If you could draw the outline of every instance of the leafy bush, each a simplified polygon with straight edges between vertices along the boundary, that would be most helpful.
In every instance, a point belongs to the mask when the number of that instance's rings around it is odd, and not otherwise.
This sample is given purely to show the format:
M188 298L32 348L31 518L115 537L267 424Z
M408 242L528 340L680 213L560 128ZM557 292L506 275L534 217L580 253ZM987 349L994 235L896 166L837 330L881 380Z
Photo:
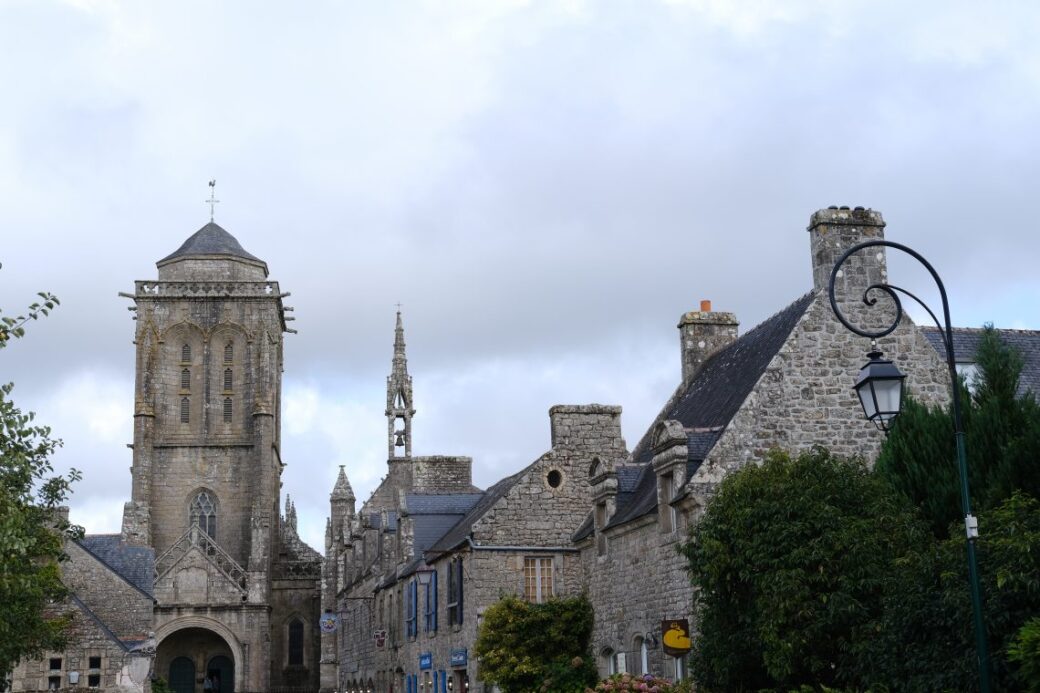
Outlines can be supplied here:
M621 693L634 692L657 693L678 693L679 688L669 680L648 674L642 676L626 673L613 675L601 681L592 689L595 693L606 692L614 692Z
M590 654L593 614L591 605L586 596L564 599L553 599L541 604L531 604L515 596L507 596L485 610L474 648L474 655L480 658L481 677L486 683L496 685L505 693L524 693L541 690L557 693L580 693L595 682L596 675Z

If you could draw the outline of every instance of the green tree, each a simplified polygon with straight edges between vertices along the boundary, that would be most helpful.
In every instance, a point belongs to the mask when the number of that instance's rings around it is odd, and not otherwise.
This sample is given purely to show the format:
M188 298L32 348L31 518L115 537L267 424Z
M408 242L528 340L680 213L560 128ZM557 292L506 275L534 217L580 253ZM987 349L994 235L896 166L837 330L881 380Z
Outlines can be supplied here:
M592 607L586 596L563 599L553 599L541 604L532 604L514 596L506 596L485 610L474 648L475 655L480 658L481 677L486 683L496 685L505 693L525 693L542 690L557 693L580 693L597 680L590 652L593 618Z
M747 466L724 479L681 551L686 556L693 586L699 630L692 656L693 674L703 689L720 691L789 690L803 685L837 687L855 684L856 662L862 642L870 639L882 614L883 594L892 565L931 540L901 495L869 472L863 461L840 459L818 447L795 458L775 450L762 465Z
M997 507L1017 490L1040 498L1040 409L1031 393L1019 398L1017 393L1022 367L1022 357L1001 340L998 332L987 325L976 353L977 371L972 394L961 383L966 447L973 507L979 511ZM952 417L947 409L924 406L908 398L892 432L882 447L876 465L877 474L907 496L929 524L936 538L947 538L950 524L961 519L960 495Z
M862 644L857 665L862 689L901 691L940 690L972 691L978 689L974 636L962 523L950 527L950 536L896 562L884 600L883 616L877 624L874 636ZM1037 680L1031 675L1038 671L1036 617L1040 612L1040 501L1018 492L997 507L979 514L981 532L977 543L994 690L1023 691L1022 684Z
M58 564L64 558L63 545L64 538L80 536L81 529L70 524L57 509L69 494L70 485L80 477L75 469L65 476L53 474L50 457L61 442L51 437L50 428L35 424L33 412L22 412L11 399L13 384L0 384L0 606L0 690L4 687L14 667L21 658L40 655L44 650L62 648L65 619L48 615L47 608L65 596L67 592L61 582ZM59 302L52 295L40 294L42 302L31 305L27 314L14 317L0 315L0 348L23 336L25 323L47 314Z

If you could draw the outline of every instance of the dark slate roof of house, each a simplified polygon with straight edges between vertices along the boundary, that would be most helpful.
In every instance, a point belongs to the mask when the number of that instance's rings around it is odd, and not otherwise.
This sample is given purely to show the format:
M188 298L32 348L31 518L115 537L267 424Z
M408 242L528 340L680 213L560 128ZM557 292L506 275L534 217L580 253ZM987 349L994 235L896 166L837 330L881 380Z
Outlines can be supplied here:
M426 515L455 514L462 515L469 511L482 497L483 493L443 494L424 494L414 493L405 495L405 508L408 515Z
M1040 331L1032 330L996 329L996 331L1005 343L1017 350L1024 360L1019 386L1019 396L1023 395L1027 392L1032 392L1036 397L1040 397ZM971 328L953 328L953 344L957 362L973 362L983 333L983 329ZM937 328L927 326L922 328L925 335L943 359L947 357L940 333Z
M607 528L620 525L651 513L657 508L657 479L651 464L653 456L652 437L657 424L666 420L678 420L687 431L687 480L691 477L709 453L732 418L738 411L813 300L814 293L810 292L797 299L785 308L738 338L707 360L700 370L674 394L633 451L631 458L641 472L630 493L622 494L620 486L616 511L607 524ZM573 537L576 542L592 533L592 520L586 520Z
M666 420L678 420L686 429L705 430L720 429L726 426L739 409L812 301L814 294L810 292L797 299L785 308L738 338L707 360L693 378L683 385L667 404L633 451L633 460L639 464L652 460L651 440L656 423Z
M244 250L238 241L228 232L214 222L210 222L191 236L173 253L158 261L159 265L179 258L195 256L207 256L220 255L236 257L262 263L263 261Z
M448 531L427 550L441 553L450 551L465 542L471 531L473 525L501 499L508 493L528 470L543 459L541 458L527 467L512 475L501 480L489 488L464 516Z
M368 522L370 527L376 529L384 529L389 532L395 532L397 529L397 511L387 511L387 521L385 529L383 526L381 512L372 512L368 514Z
M431 547L459 522L483 497L483 493L467 493L463 494L406 494L405 501L408 516L413 519L413 532L414 548L417 556Z
M153 598L153 585L155 556L152 548L131 546L122 542L120 535L111 534L85 535L78 543L83 548L127 582L148 596Z

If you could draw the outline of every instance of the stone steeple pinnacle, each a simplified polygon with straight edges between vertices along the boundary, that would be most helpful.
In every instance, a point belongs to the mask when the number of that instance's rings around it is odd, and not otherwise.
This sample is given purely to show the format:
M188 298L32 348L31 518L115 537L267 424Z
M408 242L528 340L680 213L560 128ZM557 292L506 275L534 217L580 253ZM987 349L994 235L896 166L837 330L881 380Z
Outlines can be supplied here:
M338 477L330 498L333 500L344 500L355 501L355 496L350 483L345 472L344 466L341 465Z
M400 309L396 315L394 350L391 373L387 380L387 399L386 414L388 421L388 457L394 458L411 456L412 442L411 421L415 411L412 406L412 380L407 371L407 360L406 356L403 324Z

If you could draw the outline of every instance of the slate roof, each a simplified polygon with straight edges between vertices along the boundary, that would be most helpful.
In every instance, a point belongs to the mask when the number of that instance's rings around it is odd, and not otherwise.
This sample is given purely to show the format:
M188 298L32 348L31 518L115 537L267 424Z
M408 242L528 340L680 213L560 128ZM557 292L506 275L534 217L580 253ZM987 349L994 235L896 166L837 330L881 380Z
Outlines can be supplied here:
M405 501L408 516L412 518L414 547L417 556L431 547L459 522L484 496L479 493L467 493L465 494L406 494Z
M814 294L809 292L738 338L707 360L695 376L681 386L668 402L632 452L632 459L640 473L630 492L623 492L620 476L616 511L607 524L607 528L623 524L653 512L657 506L657 479L650 463L653 457L652 437L657 424L665 420L678 420L687 431L687 480L691 477L709 453L732 418L738 411L813 300ZM593 530L590 516L573 536L575 542L587 537Z
M114 534L85 535L78 543L83 548L127 582L148 596L153 598L154 561L155 557L153 548L130 546L122 542L120 535Z
M652 459L651 440L656 423L665 420L677 420L687 429L709 430L724 428L737 412L812 301L814 294L809 292L743 335L708 359L697 374L678 391L668 403L633 451L633 460L638 463L646 463Z
M996 331L1006 344L1016 349L1023 358L1023 367L1020 379L1018 395L1022 396L1027 392L1031 392L1040 399L1040 331L1030 330L996 329ZM957 363L974 363L977 350L984 330L976 328L953 328L953 343ZM946 355L945 349L938 329L934 327L922 327L923 332L933 346L945 361Z
M465 542L471 531L473 525L501 499L505 496L530 468L542 460L541 458L513 475L501 480L489 488L470 510L448 531L427 550L441 553L450 551Z
M158 261L158 266L179 258L195 256L210 256L217 255L236 257L256 262L263 263L263 261L244 250L238 241L228 231L211 221L191 236L173 253Z

